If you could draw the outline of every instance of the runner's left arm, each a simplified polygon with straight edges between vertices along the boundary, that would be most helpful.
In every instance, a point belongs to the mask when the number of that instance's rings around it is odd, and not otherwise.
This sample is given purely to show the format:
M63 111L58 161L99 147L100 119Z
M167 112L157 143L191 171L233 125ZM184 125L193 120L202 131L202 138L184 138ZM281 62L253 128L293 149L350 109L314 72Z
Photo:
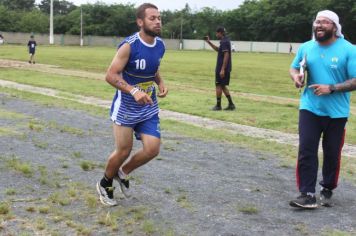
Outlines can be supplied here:
M159 71L157 71L155 81L158 86L159 92L157 96L160 97L164 97L166 96L168 92L168 88L165 85L164 81L160 75Z

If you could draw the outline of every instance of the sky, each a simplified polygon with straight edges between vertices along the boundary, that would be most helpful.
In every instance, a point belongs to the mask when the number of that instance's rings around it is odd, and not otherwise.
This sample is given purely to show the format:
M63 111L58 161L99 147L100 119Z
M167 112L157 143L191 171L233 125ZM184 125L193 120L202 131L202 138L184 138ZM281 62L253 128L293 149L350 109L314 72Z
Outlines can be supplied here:
M230 10L238 8L239 6L245 0L191 0L187 1L181 0L102 0L98 2L102 2L108 4L126 4L131 3L137 6L143 3L147 2L155 4L160 10L169 10L173 11L176 10L180 10L184 8L186 3L188 3L190 7L193 11L197 11L204 7L215 8L219 10ZM98 1L96 0L66 0L78 6L82 4L86 4L88 3L92 4ZM42 0L36 0L36 3L40 3Z

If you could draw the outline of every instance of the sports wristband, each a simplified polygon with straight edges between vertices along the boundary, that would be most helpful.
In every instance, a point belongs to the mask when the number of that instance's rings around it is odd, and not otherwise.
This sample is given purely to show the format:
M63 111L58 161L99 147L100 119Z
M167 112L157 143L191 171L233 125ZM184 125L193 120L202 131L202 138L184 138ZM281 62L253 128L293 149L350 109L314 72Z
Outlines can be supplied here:
M134 87L134 88L130 90L130 94L133 96L135 96L133 95L139 91L139 89Z

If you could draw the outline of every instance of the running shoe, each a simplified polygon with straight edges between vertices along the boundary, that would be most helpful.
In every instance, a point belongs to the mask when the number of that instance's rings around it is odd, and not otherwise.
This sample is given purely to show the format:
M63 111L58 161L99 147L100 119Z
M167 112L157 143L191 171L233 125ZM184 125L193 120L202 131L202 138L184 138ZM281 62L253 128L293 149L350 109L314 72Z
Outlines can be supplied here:
M297 197L297 199L290 201L289 205L293 207L296 207L308 209L312 209L317 208L316 197L314 196L309 195L305 193L301 193L301 195Z
M115 206L118 204L116 200L113 197L113 195L114 187L109 187L105 188L100 185L100 182L97 182L96 186L97 192L98 192L101 203L108 206Z

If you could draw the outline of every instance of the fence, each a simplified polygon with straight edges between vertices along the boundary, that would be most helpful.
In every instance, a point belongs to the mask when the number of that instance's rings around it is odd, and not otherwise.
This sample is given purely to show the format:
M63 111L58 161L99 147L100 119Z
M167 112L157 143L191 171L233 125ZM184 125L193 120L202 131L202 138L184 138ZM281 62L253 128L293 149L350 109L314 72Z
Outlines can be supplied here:
M296 52L300 45L300 43L265 42L239 41L232 41L232 48L239 52L262 52L285 53L289 53L290 44L292 46L292 52ZM181 44L179 39L164 39L165 44L167 49L177 50L181 48L185 50L213 50L204 40L194 40L184 39ZM123 39L123 37L107 36L92 36L88 35L83 37L83 42L84 46L109 46L116 47ZM27 44L31 33L24 33L2 32L6 44ZM73 35L54 34L54 45L80 45L80 36ZM49 45L49 34L35 34L35 39L38 45ZM211 41L217 46L220 42L215 40Z

